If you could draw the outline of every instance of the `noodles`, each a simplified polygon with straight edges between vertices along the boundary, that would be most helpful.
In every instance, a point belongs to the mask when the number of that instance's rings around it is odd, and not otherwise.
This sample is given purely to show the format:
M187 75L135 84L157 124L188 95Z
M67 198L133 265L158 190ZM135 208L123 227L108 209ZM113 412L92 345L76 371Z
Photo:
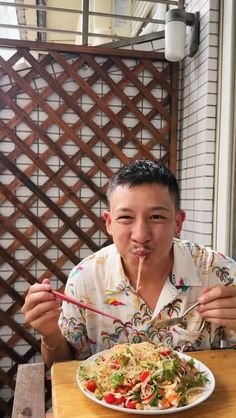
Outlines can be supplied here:
M141 287L140 284L141 276L141 272L143 264L145 257L146 256L143 256L139 258L138 272L137 274L136 289L136 293L138 292Z
M153 408L164 409L183 406L193 402L196 398L200 396L208 380L204 373L197 370L193 359L187 360L179 356L171 347L162 345L156 346L148 342L133 344L125 344L117 345L97 356L95 360L82 363L78 371L78 378L82 383L84 388L94 393L97 398L107 403L121 406L125 408L140 409L140 410Z

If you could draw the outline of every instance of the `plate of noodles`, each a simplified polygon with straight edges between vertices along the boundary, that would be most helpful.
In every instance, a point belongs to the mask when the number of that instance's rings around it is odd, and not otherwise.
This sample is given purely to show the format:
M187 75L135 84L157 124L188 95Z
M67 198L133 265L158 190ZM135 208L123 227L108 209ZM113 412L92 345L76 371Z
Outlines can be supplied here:
M157 345L147 342L133 344L119 344L109 349L96 354L81 362L77 372L77 380L79 388L87 397L101 405L116 410L128 413L150 415L173 413L191 408L206 400L213 393L215 386L214 375L204 364L184 353L176 352L169 346Z

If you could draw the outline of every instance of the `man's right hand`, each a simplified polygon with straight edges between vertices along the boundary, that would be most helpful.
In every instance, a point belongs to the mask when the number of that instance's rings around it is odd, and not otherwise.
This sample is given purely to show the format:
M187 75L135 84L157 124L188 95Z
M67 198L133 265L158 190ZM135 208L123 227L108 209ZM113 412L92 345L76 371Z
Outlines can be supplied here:
M37 283L31 286L29 290L25 299L25 302L21 310L25 317L26 322L27 322L40 334L46 337L49 337L53 335L58 334L59 329L58 325L58 321L61 310L61 304L50 291L52 288L51 283L49 279L44 279L41 284Z

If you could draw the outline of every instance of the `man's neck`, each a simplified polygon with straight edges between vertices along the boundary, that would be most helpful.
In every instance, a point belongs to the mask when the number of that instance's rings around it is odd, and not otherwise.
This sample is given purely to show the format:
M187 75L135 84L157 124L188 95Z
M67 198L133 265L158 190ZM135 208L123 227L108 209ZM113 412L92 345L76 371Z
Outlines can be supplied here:
M140 288L137 293L147 304L151 309L154 309L157 301L159 298L162 289L165 283L168 276L172 270L173 266L173 252L172 250L167 258L159 263L151 267L144 263L141 270L141 278L139 286ZM138 265L136 271L130 271L130 272L126 270L126 274L133 288L137 290L137 281Z

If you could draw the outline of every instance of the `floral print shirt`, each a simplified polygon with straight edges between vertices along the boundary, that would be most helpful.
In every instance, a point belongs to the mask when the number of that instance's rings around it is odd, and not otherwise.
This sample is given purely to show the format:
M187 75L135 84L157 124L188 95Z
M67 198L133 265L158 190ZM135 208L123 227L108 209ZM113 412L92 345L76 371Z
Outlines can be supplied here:
M160 320L179 316L191 305L196 302L199 296L203 293L204 289L218 285L229 286L236 285L236 262L232 259L203 246L185 241L174 239L173 243L174 259L173 271L167 279L153 312L131 286L124 272L120 256L114 244L110 245L87 257L71 271L66 286L65 293L121 319L114 320L81 308L63 301L59 323L62 333L74 349L76 359L84 359L95 353L109 348L118 343L137 343L143 341L151 341L156 344L162 343L171 345L177 350L200 350L220 347L223 331L227 344L236 342L236 333L229 330L225 331L221 326L212 324L202 320L201 315L195 310L191 311L186 317L183 323L167 328L159 328L155 325L150 327L150 320L156 316Z

